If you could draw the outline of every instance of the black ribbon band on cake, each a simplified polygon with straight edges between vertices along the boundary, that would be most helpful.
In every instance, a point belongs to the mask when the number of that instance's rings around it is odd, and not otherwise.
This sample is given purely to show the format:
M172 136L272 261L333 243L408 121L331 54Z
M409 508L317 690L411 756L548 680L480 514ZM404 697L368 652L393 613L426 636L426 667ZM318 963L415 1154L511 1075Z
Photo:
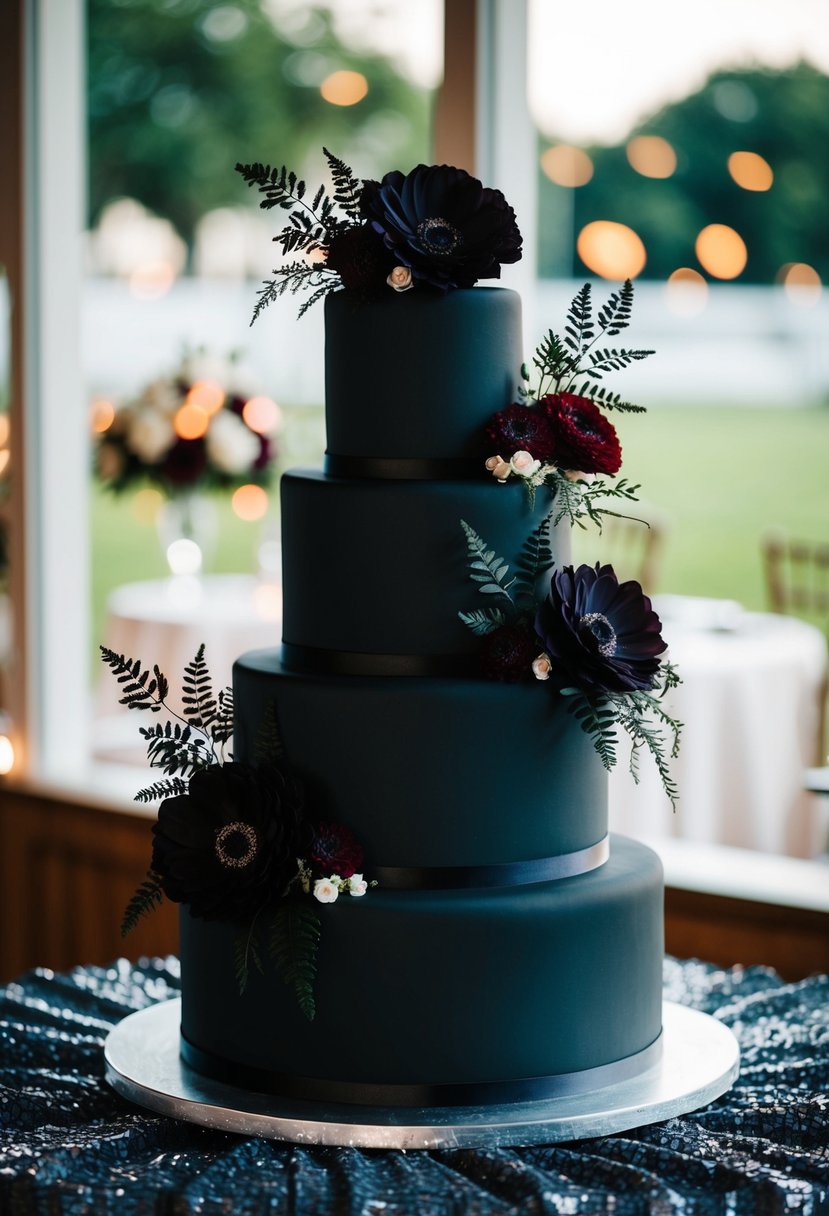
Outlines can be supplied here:
M597 868L606 862L609 856L609 837L605 836L602 840L587 848L555 856L510 863L456 867L401 867L371 866L371 876L382 889L405 890L446 890L520 886L577 876Z
M657 1062L662 1050L661 1035L650 1045L636 1054L608 1064L575 1072L514 1080L449 1084L377 1084L327 1080L279 1073L234 1062L204 1051L182 1037L180 1050L183 1061L201 1075L223 1083L288 1099L368 1106L431 1108L541 1101L592 1091L625 1081L638 1075Z
M482 479L485 475L485 460L473 458L446 459L440 458L405 458L363 457L325 453L324 470L328 476L351 479L402 480L463 480Z
M471 676L478 673L479 665L475 656L383 654L326 649L282 641L282 664L286 670L312 674L377 677L448 677Z

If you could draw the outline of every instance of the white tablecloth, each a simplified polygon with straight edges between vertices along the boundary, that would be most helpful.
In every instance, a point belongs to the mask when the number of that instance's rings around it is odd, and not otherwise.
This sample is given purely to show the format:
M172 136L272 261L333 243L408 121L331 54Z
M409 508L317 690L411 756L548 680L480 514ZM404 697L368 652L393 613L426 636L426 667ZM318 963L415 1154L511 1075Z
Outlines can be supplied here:
M673 813L651 762L643 754L638 787L626 771L628 749L624 737L610 784L611 828L636 836L678 837L800 857L815 857L829 845L829 809L826 801L804 789L805 770L815 763L819 695L827 661L827 640L817 628L787 616L742 612L736 604L683 597L654 597L654 606L663 621L663 634L683 682L666 700L672 714L684 722L681 753L672 766L680 791L678 811Z
M193 660L200 644L205 643L205 658L212 677L214 691L231 684L232 663L246 650L278 646L281 638L282 601L280 584L245 575L213 575L197 577L173 576L168 579L126 584L115 589L108 598L104 645L118 653L141 661L147 669L157 664L170 681L170 705L180 710L179 694L185 666ZM118 706L120 688L111 672L102 664L96 691L95 748L99 755L127 752L126 758L134 760L137 740L140 754L139 716Z

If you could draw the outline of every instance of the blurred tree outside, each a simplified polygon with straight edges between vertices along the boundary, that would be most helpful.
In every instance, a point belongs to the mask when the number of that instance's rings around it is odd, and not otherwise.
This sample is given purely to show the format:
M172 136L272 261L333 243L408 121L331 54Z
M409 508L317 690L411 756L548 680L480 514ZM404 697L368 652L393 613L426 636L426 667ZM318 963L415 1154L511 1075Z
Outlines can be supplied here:
M749 253L740 283L773 284L782 265L801 262L811 265L824 283L829 281L829 230L825 218L829 184L829 77L805 62L784 70L721 70L711 75L699 91L666 107L633 129L623 143L612 146L592 146L585 149L593 163L593 175L587 183L574 189L557 185L541 174L539 274L543 277L581 275L584 269L575 252L575 235L592 220L611 220L631 227L644 242L648 259L641 278L664 280L679 267L699 268L693 244L700 230L711 223L729 225L743 238ZM676 170L664 179L644 176L630 165L626 150L631 139L640 135L659 136L671 145L677 157ZM727 168L730 154L746 150L763 156L775 175L769 190L745 189L738 185ZM572 221L565 237L548 218L569 213Z
M89 224L95 226L108 202L129 197L172 224L191 250L197 222L211 209L252 204L250 192L234 170L235 163L259 161L287 165L299 174L318 172L323 144L364 177L417 163L430 141L431 93L404 78L391 61L380 55L354 50L337 41L329 9L309 3L299 22L280 29L261 0L88 0ZM360 72L369 88L355 104L334 104L324 99L319 87L336 72Z

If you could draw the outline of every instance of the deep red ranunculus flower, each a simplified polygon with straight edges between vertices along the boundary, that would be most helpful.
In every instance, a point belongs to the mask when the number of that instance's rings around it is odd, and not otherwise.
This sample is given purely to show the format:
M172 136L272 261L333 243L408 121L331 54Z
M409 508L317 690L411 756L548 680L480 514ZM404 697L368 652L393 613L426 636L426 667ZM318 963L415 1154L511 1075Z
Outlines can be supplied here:
M530 628L520 624L511 623L499 627L484 637L480 653L481 672L490 679L511 683L530 678L532 674L532 663L539 653L538 639Z
M363 850L349 829L343 824L328 821L313 825L313 840L310 850L310 857L315 869L322 876L329 876L335 874L342 878L348 878L361 869L363 862Z
M564 469L589 473L615 474L621 466L622 452L615 429L591 400L569 393L546 395L539 403L549 422L554 438L556 464Z
M555 456L555 442L553 430L547 417L538 404L525 405L513 404L493 415L486 427L486 434L495 451L507 461L517 451L529 451L534 458L543 462L553 460Z
M609 691L624 693L653 687L661 661L659 656L668 648L661 635L661 622L639 583L633 580L620 583L611 565L584 565L575 568L567 566L553 574L549 595L539 607L535 620L537 639L551 660L559 686L569 682L590 693Z

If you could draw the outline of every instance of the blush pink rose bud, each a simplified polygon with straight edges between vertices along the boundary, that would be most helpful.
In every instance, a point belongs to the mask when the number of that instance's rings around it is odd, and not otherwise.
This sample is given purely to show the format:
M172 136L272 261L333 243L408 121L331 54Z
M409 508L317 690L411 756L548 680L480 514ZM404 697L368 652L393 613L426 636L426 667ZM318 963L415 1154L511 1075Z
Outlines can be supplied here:
M387 277L387 284L392 287L395 291L399 292L408 291L413 285L411 268L403 266L395 266Z
M316 881L314 885L313 892L314 897L321 903L332 903L337 900L339 893L339 883L336 875L329 878L321 878Z
M504 483L509 477L512 471L510 463L504 461L501 456L494 456L487 459L485 467L499 482Z
M532 661L532 671L537 680L547 680L550 675L552 665L549 657L546 653L542 653Z
M534 475L540 467L540 461L532 457L530 452L524 450L520 450L514 453L510 461L511 469L517 474L524 477L530 477Z

